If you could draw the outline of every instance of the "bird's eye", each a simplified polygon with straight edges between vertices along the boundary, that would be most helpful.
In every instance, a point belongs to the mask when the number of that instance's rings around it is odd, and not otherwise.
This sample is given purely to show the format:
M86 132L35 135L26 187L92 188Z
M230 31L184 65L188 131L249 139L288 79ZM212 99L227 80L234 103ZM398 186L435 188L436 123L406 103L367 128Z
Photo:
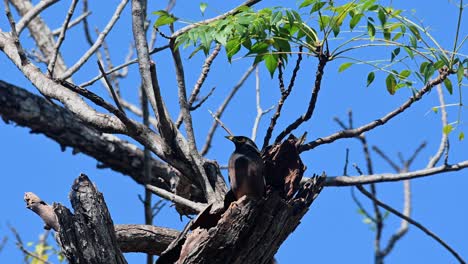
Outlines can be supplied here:
M237 140L241 143L244 143L246 141L245 138L239 138L239 140Z

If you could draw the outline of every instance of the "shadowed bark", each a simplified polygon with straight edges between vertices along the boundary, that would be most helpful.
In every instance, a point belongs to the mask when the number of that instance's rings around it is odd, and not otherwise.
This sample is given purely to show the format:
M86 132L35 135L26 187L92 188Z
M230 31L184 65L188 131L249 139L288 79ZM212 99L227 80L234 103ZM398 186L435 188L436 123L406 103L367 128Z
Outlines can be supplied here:
M127 263L122 253L119 248L115 234L113 222L104 200L103 196L96 188L86 175L82 174L74 182L70 196L71 203L74 210L74 214L71 213L69 209L59 204L54 204L54 210L57 216L60 228L56 236L58 242L62 249L62 252L71 264L86 263L109 263L122 264Z

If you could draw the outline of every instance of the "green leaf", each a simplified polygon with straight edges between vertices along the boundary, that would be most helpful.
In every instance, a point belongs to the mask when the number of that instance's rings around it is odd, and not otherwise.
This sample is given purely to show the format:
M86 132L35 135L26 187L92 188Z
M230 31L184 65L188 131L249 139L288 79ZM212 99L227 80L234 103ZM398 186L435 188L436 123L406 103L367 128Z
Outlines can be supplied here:
M382 26L384 26L387 20L387 18L384 10L382 9L384 8L380 8L378 11L378 17L380 21Z
M425 71L423 75L424 75L424 82L427 83L433 75L435 71L434 65L431 63L429 63L425 69Z
M412 25L409 25L408 27L413 34L416 38L417 40L421 40L421 36L419 31L416 26Z
M201 3L200 4L200 10L202 14L203 16L204 14L204 13L208 5L207 3L203 2Z
M154 24L154 27L158 28L159 27L165 25L175 23L173 22L177 21L177 18L171 14L170 15L167 11L161 10L153 12L153 14L158 15L160 15Z
M410 70L404 70L399 73L399 78L401 79L405 79L410 76L411 72Z
M433 107L432 110L436 115L438 112L438 107Z
M270 24L272 25L276 25L282 20L282 16L283 18L282 12L276 11L278 12L273 13L273 14L270 19Z
M373 39L374 41L375 35L375 28L373 24L368 21L367 26L368 34L372 42Z
M460 132L458 137L459 141L462 141L463 140L465 136L464 137L464 132Z
M395 35L392 39L392 41L395 41L402 37L403 33L401 32L399 32L396 34Z
M328 26L330 21L330 17L325 15L323 15L319 17L319 22L320 30L322 31Z
M342 72L348 68L352 65L354 64L350 62L348 62L341 64L339 67L338 72Z
M266 66L272 78L278 64L277 57L277 56L271 53L267 54L266 53L263 57Z
M444 84L448 92L451 94L453 93L453 87L451 82L450 79L446 78L444 81Z
M375 74L374 72L370 72L367 77L367 87L369 87L372 82L373 82L375 78Z
M355 28L355 27L359 22L364 15L362 14L355 14L350 21L350 28L351 30Z
M239 51L241 46L241 42L240 39L236 38L237 39L232 39L228 41L225 47L227 56L228 57L228 61L231 62L232 57Z
M413 52L409 47L405 46L404 47L404 48L407 53L410 57L412 60L414 57L414 53Z
M412 48L416 49L417 47L417 39L412 35L409 36L410 42L410 44Z
M318 2L314 4L310 12L311 14L318 11L322 9L322 7L327 3L325 2Z
M318 0L306 0L302 2L299 7L300 8L306 7L317 1Z
M394 58L399 55L400 51L400 47L397 47L399 48L394 49L391 54L391 62L393 62Z
M397 83L395 78L393 74L389 74L386 79L386 87L388 92L392 95L394 95L396 91L396 87Z
M434 64L434 68L437 70L442 68L445 64L443 60L440 60L435 63Z
M457 77L458 85L461 85L463 79L464 73L464 68L462 63L460 61L457 72Z
M443 133L447 135L453 131L453 126L449 124L443 127Z

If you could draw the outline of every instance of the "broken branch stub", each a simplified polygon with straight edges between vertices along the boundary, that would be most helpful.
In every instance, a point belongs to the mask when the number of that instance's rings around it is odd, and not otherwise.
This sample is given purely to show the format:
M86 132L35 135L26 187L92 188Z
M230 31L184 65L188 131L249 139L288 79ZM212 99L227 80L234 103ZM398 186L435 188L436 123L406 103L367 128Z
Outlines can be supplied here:
M279 192L280 196L288 200L294 197L294 194L299 190L302 177L306 168L299 155L298 146L298 139L291 134L288 139L278 144L276 144L266 149L262 156L265 164L265 175L266 185Z
M310 205L322 190L325 179L325 175L312 177L303 186L299 184L305 170L297 149L297 139L291 135L289 139L268 149L262 158L268 163L266 172L267 184L267 192L264 198L256 200L245 196L229 205L218 221L213 226L199 225L190 233L179 239L179 243L173 246L171 250L163 254L157 263L176 263L180 264L203 263L217 264L226 263L270 263L281 244L295 230L304 214L308 211Z
M70 196L71 203L74 210L74 214L71 213L69 209L59 204L54 204L54 209L60 226L60 230L56 236L58 242L62 249L62 251L71 264L86 263L109 263L122 264L127 263L118 245L112 219L105 203L102 193L100 193L86 175L82 174L74 182Z

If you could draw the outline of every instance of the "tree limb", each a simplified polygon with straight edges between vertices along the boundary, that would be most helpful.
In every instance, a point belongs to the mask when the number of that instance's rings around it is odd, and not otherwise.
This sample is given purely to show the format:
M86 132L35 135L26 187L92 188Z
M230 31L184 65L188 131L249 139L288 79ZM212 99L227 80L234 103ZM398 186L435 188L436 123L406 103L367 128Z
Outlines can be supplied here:
M399 107L392 111L387 114L383 117L360 127L359 128L343 130L333 134L324 138L319 138L315 140L301 146L300 148L300 152L308 151L320 145L327 144L331 143L339 139L346 138L351 138L373 129L386 123L390 120L396 116L400 114L410 107L413 103L421 99L423 95L430 91L432 87L444 81L450 73L446 71L442 71L438 77L434 79L429 82L418 92Z
M379 174L356 176L342 176L328 177L325 181L325 186L333 186L337 187L346 186L351 186L383 182L399 181L408 179L412 179L429 176L441 173L456 171L463 169L468 168L468 160L466 160L455 164L424 169L410 172L395 174Z

